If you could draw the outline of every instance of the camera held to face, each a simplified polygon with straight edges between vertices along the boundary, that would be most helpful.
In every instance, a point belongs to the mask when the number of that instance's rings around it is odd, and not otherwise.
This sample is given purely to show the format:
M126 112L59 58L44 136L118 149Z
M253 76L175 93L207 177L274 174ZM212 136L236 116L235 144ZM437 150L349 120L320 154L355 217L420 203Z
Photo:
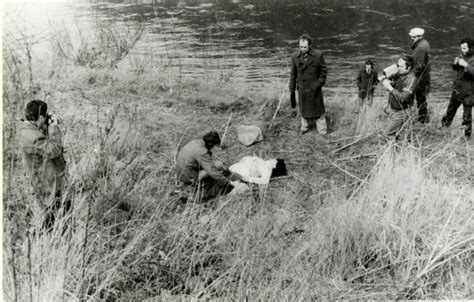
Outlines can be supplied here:
M55 124L59 124L59 121L56 115L53 113L48 112L45 117L45 122L43 123L47 126L49 126Z
M399 72L397 64L393 64L383 69L383 70L381 74L379 72L378 79L380 81L381 81L386 78L389 79L398 74Z
M387 67L388 68L383 69L383 74L386 76L384 77L390 78L394 76L399 72L397 64L394 64Z
M54 122L54 120L52 114L48 114L50 113L46 114L45 120L45 124L49 126L50 125Z

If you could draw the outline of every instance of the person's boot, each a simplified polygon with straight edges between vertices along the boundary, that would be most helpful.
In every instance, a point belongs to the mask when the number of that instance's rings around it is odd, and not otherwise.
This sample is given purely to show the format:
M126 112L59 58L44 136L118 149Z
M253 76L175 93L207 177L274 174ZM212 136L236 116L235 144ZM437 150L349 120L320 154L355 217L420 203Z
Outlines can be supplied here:
M320 117L316 120L317 131L322 135L326 135L327 133L327 123L326 116L324 115Z

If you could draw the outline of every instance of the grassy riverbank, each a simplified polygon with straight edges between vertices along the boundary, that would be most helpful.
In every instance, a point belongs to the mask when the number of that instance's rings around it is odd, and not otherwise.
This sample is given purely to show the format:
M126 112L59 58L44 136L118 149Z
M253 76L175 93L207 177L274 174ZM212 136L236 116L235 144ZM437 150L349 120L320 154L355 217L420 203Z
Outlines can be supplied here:
M468 299L474 296L472 259L474 250L473 199L473 145L463 140L458 119L450 130L439 130L440 115L445 106L440 100L430 99L433 120L426 126L415 125L413 133L397 143L386 141L375 133L383 128L386 117L381 111L386 99L381 90L373 105L356 113L354 90L333 89L325 91L331 127L329 137L321 137L314 130L303 136L297 134L298 122L287 101L286 83L275 83L263 91L233 83L217 76L210 81L185 81L174 70L145 67L135 71L124 66L112 70L80 67L59 59L52 65L4 64L4 257L3 261L4 297L18 301L88 300L123 301L153 299L205 298L262 300L331 299ZM33 96L33 90L61 116L68 167L68 196L73 200L73 212L57 222L51 234L27 233L40 227L40 217L26 218L26 209L33 204L15 140L16 121L21 117L23 105ZM289 176L272 181L268 188L243 196L224 196L205 204L179 204L175 191L174 164L177 151L184 143L212 129L224 133L230 116L230 123L225 138L225 148L216 150L214 154L228 165L251 153L267 158L284 158L288 164ZM264 131L265 141L250 147L238 144L235 128L242 124L259 125ZM283 95L284 100L274 120L273 116Z

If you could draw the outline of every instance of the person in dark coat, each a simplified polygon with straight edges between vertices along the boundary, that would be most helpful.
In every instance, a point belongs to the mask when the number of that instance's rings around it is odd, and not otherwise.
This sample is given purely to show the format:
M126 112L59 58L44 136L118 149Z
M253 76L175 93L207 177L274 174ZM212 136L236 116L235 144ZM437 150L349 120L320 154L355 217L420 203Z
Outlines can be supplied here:
M327 133L327 126L325 116L325 107L323 99L322 88L326 81L327 69L323 54L322 52L312 48L312 38L305 34L299 37L299 46L300 50L291 55L291 67L289 87L291 98L294 99L295 90L298 90L299 110L301 118L301 126L300 133L303 134L309 131L309 121L315 118L318 132L324 135Z
M415 59L416 64L414 70L414 72L417 78L417 87L415 92L415 96L418 109L418 121L425 123L429 122L429 119L427 107L427 98L430 88L430 62L429 58L430 46L429 42L424 37L424 30L421 28L414 28L410 30L409 35L412 41L411 52L412 57Z
M198 190L202 201L206 201L221 194L228 194L233 188L229 180L239 180L240 177L229 172L229 171L221 162L213 161L211 149L222 142L217 132L210 131L201 138L193 140L186 144L180 151L177 157L176 170L178 180L186 185L193 186Z
M367 98L368 105L371 106L372 104L374 91L377 84L378 84L377 73L373 66L373 60L369 58L365 61L365 65L359 72L357 78L358 93L359 101L359 105L362 106Z
M470 38L465 38L460 41L461 56L455 58L452 68L456 71L456 77L453 83L453 89L446 113L442 119L442 125L446 127L450 126L457 111L457 110L462 103L463 107L463 117L462 124L464 127L464 132L466 139L470 139L472 134L472 107L474 104L474 40Z

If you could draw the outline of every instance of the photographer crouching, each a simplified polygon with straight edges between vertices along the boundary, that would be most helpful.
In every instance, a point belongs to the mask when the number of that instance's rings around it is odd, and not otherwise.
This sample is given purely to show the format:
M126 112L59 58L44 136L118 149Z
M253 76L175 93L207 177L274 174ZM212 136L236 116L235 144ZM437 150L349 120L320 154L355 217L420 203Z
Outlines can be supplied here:
M390 109L389 118L389 122L384 131L384 135L387 137L398 137L398 133L404 124L410 122L414 114L413 105L414 107L414 92L416 88L416 76L412 70L415 62L412 56L406 55L402 55L398 60L397 64L384 69L383 75L379 76L380 83L389 91L388 102Z
M33 100L26 105L25 112L25 120L22 120L18 129L18 140L23 155L24 165L26 170L29 175L36 200L44 216L43 227L47 230L51 229L54 224L55 218L62 207L66 213L70 208L70 201L62 203L61 193L64 185L65 177L66 163L63 154L62 136L58 123L57 117L48 113L48 107L46 103L40 100Z

